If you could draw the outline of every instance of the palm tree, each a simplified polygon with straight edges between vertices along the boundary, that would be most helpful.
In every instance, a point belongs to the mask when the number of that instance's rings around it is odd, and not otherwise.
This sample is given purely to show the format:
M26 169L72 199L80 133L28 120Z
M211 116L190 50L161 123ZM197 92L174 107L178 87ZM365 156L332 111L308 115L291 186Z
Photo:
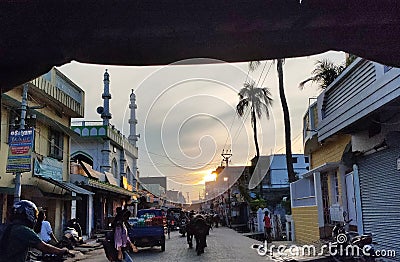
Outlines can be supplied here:
M255 87L255 81L244 82L244 87L240 90L239 94L239 102L236 107L237 114L241 117L243 116L246 108L250 107L251 119L251 124L252 124L257 160L260 155L260 153L257 136L257 117L261 118L262 114L265 113L268 119L270 115L269 108L272 104L273 98L272 100L271 94L268 88L261 88Z
M288 175L288 177L289 183L293 182L297 180L296 175L294 171L292 155L291 140L291 128L289 110L284 90L283 75L283 65L284 59L277 59L277 66L279 85L279 92L283 113L284 118L285 138L286 160Z
M292 155L291 140L291 130L289 110L284 90L283 75L283 67L284 59L276 59L277 67L279 84L278 89L279 87L279 94L283 112L284 120L285 136L286 162L288 174L288 179L289 183L293 182L297 180L296 175L294 171ZM250 71L254 71L260 64L260 61L252 61L249 65Z
M316 67L315 68L312 72L312 76L309 78L303 81L299 84L300 89L304 88L305 84L311 81L317 83L321 89L326 89L340 74L345 68L345 67L340 65L336 65L332 62L326 59L322 59L324 60L319 60L315 63Z

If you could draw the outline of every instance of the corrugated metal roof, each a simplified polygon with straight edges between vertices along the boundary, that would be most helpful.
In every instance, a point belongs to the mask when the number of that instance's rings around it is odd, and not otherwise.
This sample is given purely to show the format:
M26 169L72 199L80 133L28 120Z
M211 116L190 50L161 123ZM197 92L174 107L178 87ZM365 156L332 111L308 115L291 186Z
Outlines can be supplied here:
M68 191L78 193L76 194L93 195L94 193L78 186L72 183L67 182L63 181L55 180L47 177L39 176L35 176L37 177L51 183L64 189Z
M94 187L105 190L129 196L136 196L136 193L132 192L120 187L105 183L101 182L91 179L88 180L88 185Z

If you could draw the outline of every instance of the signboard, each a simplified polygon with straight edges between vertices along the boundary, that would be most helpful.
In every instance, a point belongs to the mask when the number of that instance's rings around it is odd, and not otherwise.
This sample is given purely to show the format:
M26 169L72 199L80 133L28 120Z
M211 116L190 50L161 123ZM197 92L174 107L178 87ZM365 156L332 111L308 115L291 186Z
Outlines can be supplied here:
M22 172L31 171L31 158L32 150L34 142L34 132L33 128L23 130L14 130L10 132L9 137L9 146L7 163L6 168L6 173Z
M124 189L128 189L128 181L126 177L121 177L122 179L123 187Z
M34 175L36 176L40 176L53 179L56 180L62 181L63 179L63 163L59 161L56 159L48 157L43 157L42 161L38 158L35 158L34 163Z

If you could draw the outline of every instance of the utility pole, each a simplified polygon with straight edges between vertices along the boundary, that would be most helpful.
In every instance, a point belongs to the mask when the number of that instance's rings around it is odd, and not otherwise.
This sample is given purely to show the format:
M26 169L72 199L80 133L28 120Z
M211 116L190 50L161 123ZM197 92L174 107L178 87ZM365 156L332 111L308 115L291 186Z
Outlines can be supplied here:
M223 162L225 162L225 166L228 167L229 165L229 160L232 156L231 150L226 150L225 152L223 148L221 156L223 157L222 163Z
M25 130L25 122L27 107L27 101L28 85L24 83L23 88L21 106L21 116L19 130ZM15 175L15 184L14 199L14 203L20 201L21 191L21 172L16 172Z

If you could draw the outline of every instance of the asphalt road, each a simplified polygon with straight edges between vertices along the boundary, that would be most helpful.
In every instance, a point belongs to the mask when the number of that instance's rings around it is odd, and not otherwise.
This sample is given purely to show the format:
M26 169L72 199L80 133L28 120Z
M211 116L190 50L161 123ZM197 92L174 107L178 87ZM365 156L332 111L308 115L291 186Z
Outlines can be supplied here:
M260 261L268 261L267 257L262 257L257 254L256 250L251 249L250 246L255 243L261 243L244 236L232 230L232 229L220 227L212 230L207 238L207 247L204 254L198 257L194 249L189 249L186 243L186 237L182 237L176 232L171 232L171 238L166 240L166 251L162 253L159 247L149 248L140 248L138 253L131 254L132 259L135 261L152 262L187 261ZM78 261L92 262L107 261L103 249L98 249L87 254L84 259Z
M291 261L291 262L298 261L336 261L330 257L294 256L286 254L278 254L276 251L272 254L262 256L258 254L257 250L250 248L254 244L262 244L262 243L242 235L229 228L221 227L212 230L207 238L207 246L204 254L198 257L194 249L189 249L186 241L186 237L181 237L176 231L171 233L171 238L166 240L166 251L162 253L160 247L148 248L140 248L138 253L131 254L132 261L155 262L165 262L178 261L182 262L211 261L220 261L224 262L233 261L255 262L260 261L272 261L276 262ZM78 258L74 261L96 262L107 261L103 249L98 249L87 253L82 257ZM286 242L272 242L276 246L281 245L290 246L294 243Z

